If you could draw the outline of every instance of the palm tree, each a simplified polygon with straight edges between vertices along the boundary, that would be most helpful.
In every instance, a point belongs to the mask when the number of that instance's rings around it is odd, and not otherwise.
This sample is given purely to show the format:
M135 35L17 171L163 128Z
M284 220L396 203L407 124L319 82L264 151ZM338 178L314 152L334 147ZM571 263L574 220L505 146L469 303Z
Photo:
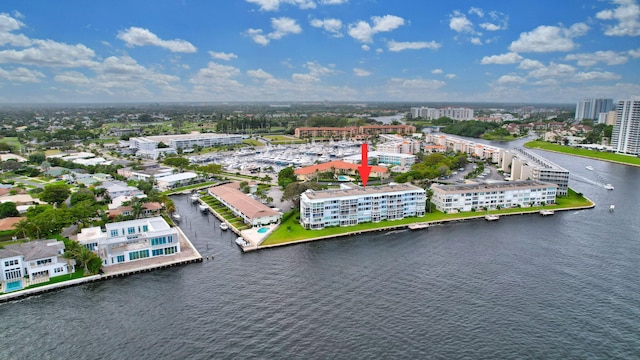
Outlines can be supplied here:
M89 274L88 263L92 258L95 255L89 249L83 246L81 248L80 246L78 253L76 254L77 258L78 261L83 265L84 269L84 273L85 275Z
M62 257L66 260L67 266L67 268L69 272L69 277L71 278L73 273L71 265L71 261L75 259L74 258L72 251L64 251L62 255Z

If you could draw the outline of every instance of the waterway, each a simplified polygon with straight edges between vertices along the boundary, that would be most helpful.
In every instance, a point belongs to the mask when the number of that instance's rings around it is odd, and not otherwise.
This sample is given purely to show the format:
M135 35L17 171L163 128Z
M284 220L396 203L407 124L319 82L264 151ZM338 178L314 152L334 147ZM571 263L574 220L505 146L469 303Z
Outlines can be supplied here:
M572 181L570 185L597 203L595 209L563 212L550 216L527 215L504 217L498 222L472 221L452 223L420 231L394 231L363 235L242 254L235 243L233 233L219 230L219 222L210 215L204 215L183 196L174 199L183 218L182 227L204 257L215 256L215 260L70 288L0 305L1 324L0 359L51 359L74 358L113 359L264 359L279 358L310 359L429 358L444 359L475 358L594 359L640 357L640 211L640 168L544 152L548 158L589 181ZM615 185L613 192L597 185L606 182ZM615 204L615 212L608 212L609 204Z

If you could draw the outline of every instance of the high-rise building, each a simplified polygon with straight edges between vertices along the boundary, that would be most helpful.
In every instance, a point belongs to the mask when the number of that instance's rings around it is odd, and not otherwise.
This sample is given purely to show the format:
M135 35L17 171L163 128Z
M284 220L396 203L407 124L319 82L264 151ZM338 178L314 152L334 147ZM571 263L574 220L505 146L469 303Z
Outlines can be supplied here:
M601 98L585 98L577 102L576 110L575 115L575 120L580 121L584 119L588 119L597 120L600 113L606 113L614 108L613 99Z
M640 155L640 96L635 96L628 100L622 100L618 102L617 109L617 118L613 129L611 145L615 148L617 152L636 155Z

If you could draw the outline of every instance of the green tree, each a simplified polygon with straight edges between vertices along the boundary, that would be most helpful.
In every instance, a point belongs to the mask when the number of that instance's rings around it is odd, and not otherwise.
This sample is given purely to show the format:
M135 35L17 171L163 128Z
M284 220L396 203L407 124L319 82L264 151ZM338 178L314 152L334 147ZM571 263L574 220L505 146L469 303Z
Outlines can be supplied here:
M183 169L189 166L190 164L189 160L185 158L179 157L171 157L167 158L163 161L165 165L171 166L176 168Z
M44 187L44 191L41 193L40 198L43 201L59 206L68 198L70 194L70 190L66 184L49 184Z
M77 203L86 201L90 201L92 205L96 202L96 199L94 194L91 190L84 188L86 189L80 189L74 193L70 195L70 202L69 202L71 206L75 206Z
M45 161L46 159L45 153L43 152L33 152L35 153L31 153L28 157L28 161L32 164L38 165Z
M296 182L291 183L284 189L282 197L282 201L288 200L293 202L294 207L299 207L300 203L300 195L304 192L309 189L316 190L320 190L322 187L322 185L306 182L304 183Z
M290 184L297 181L297 180L293 167L286 167L281 170L278 174L278 185L282 188L284 189Z
M16 207L16 203L12 202L5 202L0 204L0 218L13 217L20 215Z

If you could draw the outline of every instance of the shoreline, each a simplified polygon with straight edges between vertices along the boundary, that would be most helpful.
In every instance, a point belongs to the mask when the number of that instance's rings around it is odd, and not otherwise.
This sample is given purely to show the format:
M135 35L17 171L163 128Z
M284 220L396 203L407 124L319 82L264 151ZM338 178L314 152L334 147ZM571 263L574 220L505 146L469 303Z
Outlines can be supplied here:
M463 217L429 221L417 221L411 224L393 225L377 228L347 232L339 234L308 238L275 244L261 245L254 249L249 249L245 252L250 251L275 248L285 246L295 245L310 242L355 235L359 235L365 233L389 231L409 229L409 226L415 224L424 224L428 226L460 221L484 219L485 215L482 215ZM590 205L566 207L551 210L556 211L584 210L593 208L597 205L588 198L585 198L591 203ZM506 216L515 215L540 214L540 209L534 210L524 210L516 212L493 214L492 215ZM419 229L411 231L421 231Z
M539 147L528 147L523 145L525 148L538 150L551 152L570 156L574 156L589 159L596 160L613 163L623 165L631 166L636 167L640 167L640 164L635 164L617 161L615 160L606 159L595 157L584 155L576 154L560 151L547 149Z
M161 269L189 264L202 262L203 258L186 236L181 229L177 226L180 235L181 245L181 252L164 259L160 258L150 258L129 263L114 265L102 269L103 273L47 285L0 294L0 303L8 302L62 289L79 285L121 277Z

